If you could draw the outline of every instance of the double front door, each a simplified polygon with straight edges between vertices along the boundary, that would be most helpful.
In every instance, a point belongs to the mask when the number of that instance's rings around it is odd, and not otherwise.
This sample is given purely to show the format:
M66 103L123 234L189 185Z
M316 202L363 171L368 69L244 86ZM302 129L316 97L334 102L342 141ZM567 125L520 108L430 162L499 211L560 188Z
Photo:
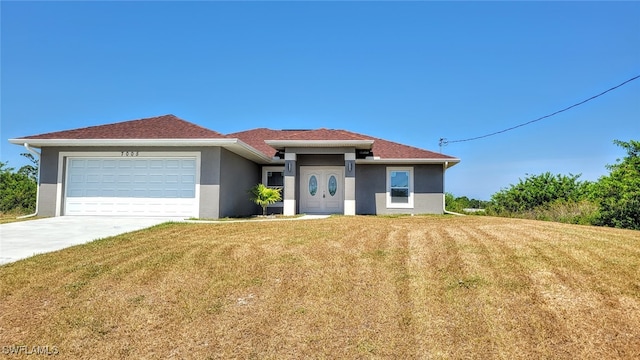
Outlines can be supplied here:
M301 166L300 171L300 213L315 214L331 214L344 212L344 167L310 166Z

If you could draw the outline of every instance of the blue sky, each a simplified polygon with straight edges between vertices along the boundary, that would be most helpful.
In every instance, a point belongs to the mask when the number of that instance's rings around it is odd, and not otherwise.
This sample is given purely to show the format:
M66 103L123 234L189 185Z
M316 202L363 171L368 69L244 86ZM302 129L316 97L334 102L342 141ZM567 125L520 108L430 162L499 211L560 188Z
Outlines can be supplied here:
M538 118L578 102L640 74L640 2L146 2L0 2L1 15L1 160L16 168L24 164L23 148L6 142L10 138L160 115L170 114L226 134L252 128L329 128L344 129L436 151L441 136L453 141L483 135ZM605 167L624 155L611 141L640 139L640 79L563 114L505 133L475 141L448 144L442 151L463 161L447 172L446 191L483 200L527 175L545 172L582 174L582 180L594 180L608 172Z

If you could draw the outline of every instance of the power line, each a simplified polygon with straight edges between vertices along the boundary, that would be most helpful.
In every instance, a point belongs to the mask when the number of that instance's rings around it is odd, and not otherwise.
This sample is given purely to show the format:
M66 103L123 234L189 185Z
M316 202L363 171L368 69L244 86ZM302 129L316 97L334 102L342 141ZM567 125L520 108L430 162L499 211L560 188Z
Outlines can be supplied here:
M636 79L640 78L640 75L638 75L625 81L620 84L587 99L577 103L565 108L544 116L509 128L484 135L465 139L455 140L448 140L445 138L440 138L439 143L440 148L449 144L452 143L464 142L476 140L492 136L499 134L540 121L566 111L590 101L595 99L626 84Z

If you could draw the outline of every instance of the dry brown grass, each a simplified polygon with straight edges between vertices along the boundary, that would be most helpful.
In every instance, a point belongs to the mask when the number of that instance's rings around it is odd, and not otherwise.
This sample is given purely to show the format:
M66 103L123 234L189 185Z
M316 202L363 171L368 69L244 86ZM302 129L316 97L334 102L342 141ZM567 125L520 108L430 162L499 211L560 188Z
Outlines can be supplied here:
M24 216L29 214L31 214L26 212L20 211L14 211L10 212L0 212L0 224L10 223L14 222L31 220L36 219L36 217L32 217L19 219L18 217Z
M250 358L271 359L294 358L514 359L634 359L640 357L640 232L492 217L425 217L334 217L327 220L220 224L171 224L103 240L0 267L0 346L54 346L64 358L190 358L197 359Z

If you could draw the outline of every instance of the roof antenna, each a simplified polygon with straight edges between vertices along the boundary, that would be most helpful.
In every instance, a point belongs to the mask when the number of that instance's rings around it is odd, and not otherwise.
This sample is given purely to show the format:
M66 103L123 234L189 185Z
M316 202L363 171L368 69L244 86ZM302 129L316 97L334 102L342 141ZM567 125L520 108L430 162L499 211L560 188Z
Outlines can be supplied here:
M448 142L447 138L441 138L440 137L439 142L440 153L442 153L442 148L443 146L447 146L449 142Z

